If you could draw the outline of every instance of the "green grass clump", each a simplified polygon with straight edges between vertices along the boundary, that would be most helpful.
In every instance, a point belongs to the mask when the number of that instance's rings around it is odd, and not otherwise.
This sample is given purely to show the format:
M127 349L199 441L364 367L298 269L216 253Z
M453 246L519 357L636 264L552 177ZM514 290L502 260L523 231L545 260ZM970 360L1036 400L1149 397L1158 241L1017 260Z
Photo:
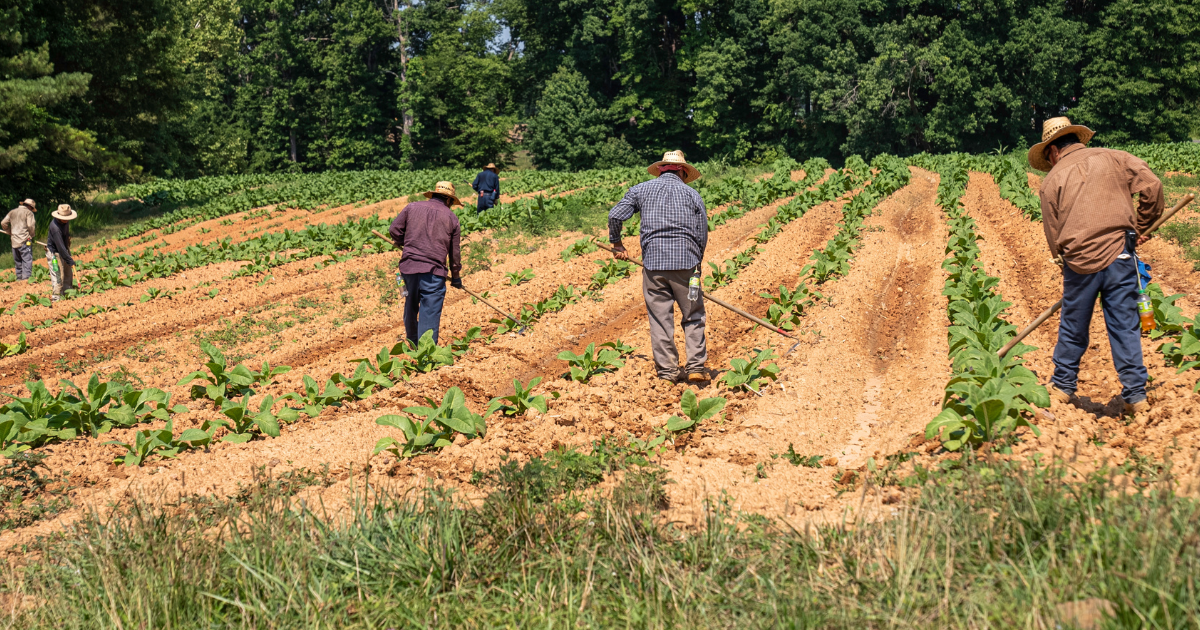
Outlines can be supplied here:
M1066 466L1024 467L1006 463L916 471L904 485L919 485L918 495L887 519L799 528L734 511L721 500L708 504L694 529L663 520L665 473L626 449L598 443L589 454L560 449L522 465L512 462L474 479L488 497L471 504L449 490L432 489L400 496L358 488L352 516L332 524L319 517L320 509L265 486L220 503L153 508L137 501L118 506L111 516L84 518L72 532L38 542L23 569L7 568L4 591L31 596L38 606L16 610L15 627L309 627L370 628L405 627L686 627L691 628L1054 627L1057 604L1094 597L1112 601L1120 627L1192 627L1200 597L1192 586L1200 569L1197 502L1172 493L1168 462L1148 465L1144 457L1120 467L1121 483L1102 473L1078 482L1066 481Z

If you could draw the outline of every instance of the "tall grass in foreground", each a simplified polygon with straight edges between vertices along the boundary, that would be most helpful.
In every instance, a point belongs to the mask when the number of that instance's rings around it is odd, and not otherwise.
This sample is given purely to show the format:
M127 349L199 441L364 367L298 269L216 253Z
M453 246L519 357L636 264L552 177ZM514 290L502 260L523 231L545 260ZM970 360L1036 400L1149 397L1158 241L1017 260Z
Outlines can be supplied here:
M6 569L3 588L34 604L11 620L14 627L103 628L406 628L410 627L867 628L878 627L1053 628L1055 604L1092 597L1110 599L1118 614L1108 627L1180 628L1197 626L1198 503L1172 494L1162 477L1133 495L1114 487L1106 475L1068 484L1063 465L1023 470L1004 464L930 473L920 497L882 522L795 529L713 504L701 529L685 532L659 518L664 501L662 472L604 447L589 455L559 450L522 467L512 463L485 478L493 493L474 508L447 492L429 491L406 497L362 494L349 521L329 525L295 500L262 486L230 502L196 501L160 510L133 501L108 518L88 518L75 533L43 542L33 565ZM602 494L593 485L618 467L621 482Z

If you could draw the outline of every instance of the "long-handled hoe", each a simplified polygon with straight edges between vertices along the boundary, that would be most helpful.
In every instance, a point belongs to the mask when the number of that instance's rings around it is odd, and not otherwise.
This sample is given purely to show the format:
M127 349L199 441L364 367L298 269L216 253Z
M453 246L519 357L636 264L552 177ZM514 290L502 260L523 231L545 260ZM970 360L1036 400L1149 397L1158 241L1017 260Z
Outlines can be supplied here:
M1003 347L998 352L999 357L1003 357L1015 346L1047 320L1063 306L1061 299L1042 313ZM1177 212L1194 200L1195 194L1188 193L1174 207L1164 212L1161 216L1143 235L1149 235L1158 229Z
M464 287L462 290L494 310L504 317L514 322L519 322L520 320L508 314L487 301L477 294L469 290ZM373 234L386 241L394 246L394 242L389 238L383 235L376 230L372 230ZM515 333L519 335L523 335L526 328L523 324Z
M783 356L787 356L797 348L801 340L791 335L779 328L751 314L724 301L712 296L705 292L701 292L702 297L707 301L710 301L730 311L785 337L795 342ZM613 249L601 243L597 242L593 238L593 243L602 249L615 253ZM629 261L639 266L644 268L641 262L630 258Z

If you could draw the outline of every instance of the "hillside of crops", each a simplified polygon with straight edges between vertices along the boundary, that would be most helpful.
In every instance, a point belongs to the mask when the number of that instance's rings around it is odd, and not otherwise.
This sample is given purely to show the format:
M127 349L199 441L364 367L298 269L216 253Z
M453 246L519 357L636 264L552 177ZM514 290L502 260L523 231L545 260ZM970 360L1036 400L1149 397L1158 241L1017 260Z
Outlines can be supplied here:
M1080 377L1081 405L1052 404L1046 392L1058 323L1057 314L1001 360L995 354L1017 331L1061 296L1061 274L1047 255L1037 194L1042 174L1028 171L1021 154L851 157L836 168L821 158L741 165L699 164L706 176L694 183L710 213L704 291L781 328L782 335L709 303L707 325L710 383L685 385L655 379L639 270L596 246L607 239L606 213L631 185L649 179L643 168L579 172L505 171L500 205L478 215L470 198L458 212L464 233L465 285L499 309L450 288L442 318L441 343L403 343L402 301L394 276L398 253L379 236L410 198L444 178L466 191L469 172L453 170L230 177L151 182L116 194L162 212L80 252L80 289L51 304L45 283L1 283L0 450L8 460L8 499L0 529L4 549L31 549L65 528L117 511L131 497L171 513L201 513L214 502L243 500L248 488L266 485L332 520L354 514L365 491L393 497L434 487L481 506L517 467L549 462L595 461L568 482L599 493L653 470L654 517L684 531L709 531L715 514L746 514L793 529L884 520L920 499L939 475L983 462L1027 467L1063 461L1066 481L1107 478L1132 492L1161 487L1191 497L1200 481L1200 330L1200 274L1192 240L1200 229L1200 208L1188 207L1140 251L1153 268L1156 332L1143 338L1153 411L1139 419L1124 417L1103 320L1095 317ZM1146 158L1167 182L1168 203L1200 189L1197 145L1140 145L1127 148ZM636 253L637 220L626 223L627 243Z

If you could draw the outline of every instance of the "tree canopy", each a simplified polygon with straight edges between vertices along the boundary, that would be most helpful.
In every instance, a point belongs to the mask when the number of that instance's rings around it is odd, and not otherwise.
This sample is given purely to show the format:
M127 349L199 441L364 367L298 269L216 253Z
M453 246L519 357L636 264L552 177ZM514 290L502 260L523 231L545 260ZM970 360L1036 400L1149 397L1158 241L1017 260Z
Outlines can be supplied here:
M5 11L0 56L0 167L6 200L35 195L54 202L99 184L146 177L485 164L510 161L514 151L529 150L538 167L574 169L639 162L678 148L694 158L766 159L783 154L838 160L848 154L978 151L1019 147L1037 140L1042 119L1065 114L1098 130L1097 142L1183 141L1200 128L1200 0L1069 0L1053 3L1017 0L104 0L13 0Z

